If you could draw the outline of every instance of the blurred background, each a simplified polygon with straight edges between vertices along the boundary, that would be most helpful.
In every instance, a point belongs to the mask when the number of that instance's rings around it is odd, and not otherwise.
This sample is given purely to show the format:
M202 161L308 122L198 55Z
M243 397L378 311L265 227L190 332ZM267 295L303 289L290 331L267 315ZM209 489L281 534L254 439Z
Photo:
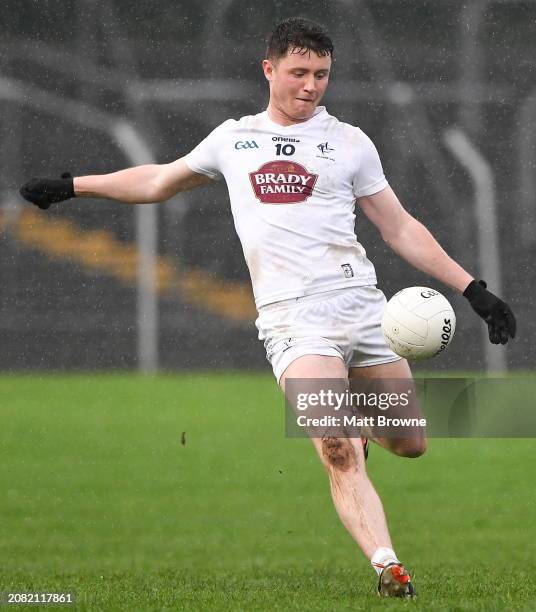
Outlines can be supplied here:
M279 17L305 16L326 26L335 44L335 59L325 104L330 113L363 129L377 143L388 180L412 214L425 223L449 253L476 276L487 279L490 289L507 299L517 315L519 335L507 348L490 346L485 339L485 326L463 299L407 265L385 247L377 231L358 212L357 233L377 269L379 284L388 297L408 285L430 285L443 291L456 308L459 326L452 346L438 361L426 363L426 369L477 370L531 369L535 359L534 330L536 227L535 189L536 177L536 2L511 0L347 0L255 3L236 0L195 1L149 0L4 0L0 5L1 38L0 43L0 368L4 370L45 369L140 369L146 371L213 367L269 370L262 344L256 339L255 314L246 265L234 229L225 183L183 193L162 206L129 206L108 201L74 200L43 212L21 201L17 187L34 176L101 174L144 163L166 163L186 154L222 121L265 110L269 92L261 70L267 36Z

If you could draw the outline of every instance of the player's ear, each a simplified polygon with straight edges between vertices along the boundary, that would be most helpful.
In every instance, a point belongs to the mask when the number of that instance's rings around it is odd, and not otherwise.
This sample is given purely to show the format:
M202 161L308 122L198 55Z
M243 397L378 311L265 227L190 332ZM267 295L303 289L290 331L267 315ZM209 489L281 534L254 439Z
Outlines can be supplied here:
M262 65L265 77L268 81L271 81L273 77L273 73L274 69L273 65L271 61L267 59L262 60Z

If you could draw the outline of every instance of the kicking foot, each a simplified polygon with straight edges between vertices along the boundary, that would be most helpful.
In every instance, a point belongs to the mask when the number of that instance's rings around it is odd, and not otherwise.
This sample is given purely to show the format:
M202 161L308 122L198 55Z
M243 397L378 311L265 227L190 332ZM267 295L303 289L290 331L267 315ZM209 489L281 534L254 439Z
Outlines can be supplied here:
M385 597L391 597L412 598L416 596L415 590L412 584L410 575L401 563L389 563L382 571L379 578L378 591L378 595Z

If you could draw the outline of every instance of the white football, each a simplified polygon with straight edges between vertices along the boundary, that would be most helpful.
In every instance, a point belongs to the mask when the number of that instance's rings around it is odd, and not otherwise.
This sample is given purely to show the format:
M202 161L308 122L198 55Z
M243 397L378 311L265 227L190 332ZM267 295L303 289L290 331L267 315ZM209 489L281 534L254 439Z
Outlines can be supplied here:
M425 287L410 287L397 292L388 302L385 308L382 320L382 331L388 346L396 353L402 357L412 360L423 360L437 355L443 352L450 344L454 334L456 321L455 314L448 300L438 291Z

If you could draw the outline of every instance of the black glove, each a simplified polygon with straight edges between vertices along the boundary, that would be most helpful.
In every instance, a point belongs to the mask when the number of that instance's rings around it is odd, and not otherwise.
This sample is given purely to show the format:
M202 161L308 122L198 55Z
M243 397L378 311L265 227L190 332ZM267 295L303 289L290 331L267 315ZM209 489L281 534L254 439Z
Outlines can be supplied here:
M486 289L487 285L483 280L478 281L472 280L463 293L476 313L484 319L488 325L489 337L491 343L496 344L506 344L509 337L515 338L516 326L516 319L510 307L504 302Z
M75 197L73 179L70 173L66 172L61 175L61 179L47 179L35 178L22 185L19 192L23 198L39 207L40 209L45 210L49 208L51 204Z

